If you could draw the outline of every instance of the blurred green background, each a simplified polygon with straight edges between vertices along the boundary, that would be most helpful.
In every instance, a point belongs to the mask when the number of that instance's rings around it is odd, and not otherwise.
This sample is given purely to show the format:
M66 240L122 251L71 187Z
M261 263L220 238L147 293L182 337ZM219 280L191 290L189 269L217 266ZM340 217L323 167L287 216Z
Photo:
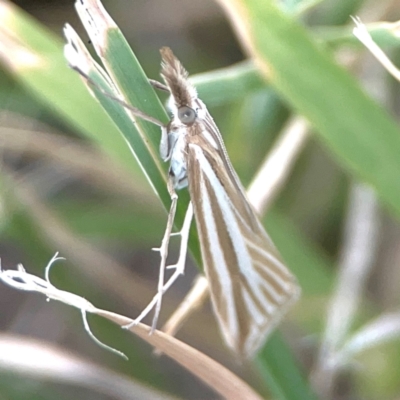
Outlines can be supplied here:
M0 186L0 256L3 269L12 269L20 262L30 272L43 277L44 267L57 250L68 260L53 267L51 276L54 286L81 295L99 307L133 317L142 310L156 290L159 256L150 248L159 246L164 231L167 214L107 116L61 57L63 43L62 30L66 21L75 28L92 52L91 44L78 19L71 1L46 1L14 1L23 11L11 8L24 21L16 23L15 32L24 32L26 43L13 35L8 11L10 3L0 2ZM391 137L393 129L385 125L370 144L376 152L369 172L357 160L364 155L368 165L368 149L347 146L346 137L326 139L310 116L318 130L311 133L283 189L264 220L267 229L303 287L303 296L282 325L281 330L306 377L313 371L339 264L342 260L345 223L351 189L362 178L377 189L379 227L371 272L367 276L362 299L351 330L387 311L396 311L399 305L400 261L399 191L391 182L399 176L396 160L397 148L389 142L375 145ZM118 373L159 390L153 397L169 394L188 399L217 398L213 391L167 357L155 357L149 345L98 317L90 317L91 330L104 342L126 353L131 361L126 362L96 346L84 332L79 312L54 302L45 302L43 296L20 292L2 285L0 291L0 325L2 334L40 340L109 369L103 373L116 385ZM245 56L221 8L214 1L130 0L106 1L102 3L123 32L149 77L158 80L160 58L158 48L170 46L191 75L209 72L209 77L216 79L212 71L244 60ZM351 35L351 15L361 15L366 22L400 19L400 5L394 1L369 2L360 0L276 1L283 12L304 28L317 47L330 54L351 73L352 81L360 83L372 98L389 112L387 118L395 128L399 106L399 86ZM199 84L199 92L219 126L232 162L244 185L248 185L295 109L302 111L301 93L292 96L284 83L263 81L252 66L253 83L225 95ZM396 399L400 394L400 348L398 339L358 354L354 361L360 368L340 371L331 394L332 398ZM14 370L6 361L0 365L0 399L142 398L140 394L130 393L120 397L73 380L68 383L59 378L53 380ZM263 393L267 393L267 386L252 366L241 364L226 350L208 303L193 315L178 334L179 338L221 362ZM186 272L164 298L161 322L165 321L189 289L199 270L189 258ZM380 42L393 60L399 59L399 43L384 36ZM356 110L338 103L340 121L350 121ZM36 49L39 59L24 57L20 50L26 44ZM308 64L297 65L299 81L307 74ZM174 238L170 253L171 262L176 259L178 242ZM331 88L320 85L321 96L329 97ZM33 72L24 66L24 62L40 63ZM99 139L105 129L110 136ZM304 95L304 110L309 99Z

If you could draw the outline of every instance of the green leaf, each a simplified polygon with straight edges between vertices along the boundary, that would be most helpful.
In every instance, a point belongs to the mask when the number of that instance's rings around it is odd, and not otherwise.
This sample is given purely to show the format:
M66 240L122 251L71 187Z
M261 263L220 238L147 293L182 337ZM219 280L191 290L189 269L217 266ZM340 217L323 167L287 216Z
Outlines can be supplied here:
M340 164L353 173L361 180L373 186L379 197L400 217L400 180L397 175L400 170L400 136L398 127L385 110L365 94L356 80L334 62L333 58L317 45L302 27L283 13L271 1L249 0L243 3L247 8L247 20L255 52L264 69L268 74L271 83L293 107L297 111L308 118L315 128L316 132L333 153Z
M266 382L270 391L276 399L316 400L317 398L309 387L305 378L301 373L294 358L279 334L273 333L257 358L256 363Z
M75 72L71 70L68 66L63 53L63 42L53 34L29 16L10 3L3 7L2 26L0 33L0 41L6 50L2 55L2 61L12 74L15 79L44 104L57 113L65 122L96 143L119 163L137 174L138 169L137 164L133 163L131 154L115 125L97 103L93 99ZM16 40L10 40L8 32L12 32L12 36ZM20 53L25 54L25 59L16 56Z
M265 81L256 67L253 62L248 61L244 61L228 67L195 75L190 78L191 83L196 87L199 97L210 107L232 102L241 99L247 94L261 89L267 86Z
M280 250L283 258L289 267L298 278L300 285L305 296L312 296L324 294L330 292L334 278L333 273L333 267L324 253L310 244L280 212L273 208L266 218L266 226L274 242Z

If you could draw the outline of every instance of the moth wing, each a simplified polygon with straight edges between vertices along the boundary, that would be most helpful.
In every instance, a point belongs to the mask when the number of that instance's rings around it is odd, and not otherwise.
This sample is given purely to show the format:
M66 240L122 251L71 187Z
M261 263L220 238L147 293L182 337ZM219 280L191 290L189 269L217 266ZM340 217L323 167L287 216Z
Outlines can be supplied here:
M264 342L269 333L273 330L292 303L299 297L300 290L295 278L282 262L276 249L246 198L244 190L235 172L232 168L224 148L217 148L201 135L191 136L187 149L188 175L189 188L200 240L204 268L209 284L213 307L221 330L228 345L238 353L250 358Z

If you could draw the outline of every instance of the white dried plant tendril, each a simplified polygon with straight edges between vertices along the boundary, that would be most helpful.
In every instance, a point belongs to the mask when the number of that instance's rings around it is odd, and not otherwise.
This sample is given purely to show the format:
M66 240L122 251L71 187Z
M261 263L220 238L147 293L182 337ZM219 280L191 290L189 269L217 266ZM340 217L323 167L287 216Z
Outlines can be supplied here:
M49 262L45 269L45 280L34 275L27 273L22 264L19 263L16 270L3 270L0 263L0 281L16 289L41 293L47 297L47 301L51 300L56 300L73 307L78 308L81 312L84 328L93 341L101 347L126 359L128 359L125 354L103 343L98 339L94 335L91 331L87 319L87 312L96 313L101 310L98 309L88 301L82 297L72 293L58 289L53 285L51 284L49 276L50 270L56 261L65 260L63 257L58 257L58 251Z
M391 61L379 46L375 42L371 36L366 26L364 25L359 17L351 17L356 26L353 30L353 33L364 45L381 64L396 80L400 81L400 71Z

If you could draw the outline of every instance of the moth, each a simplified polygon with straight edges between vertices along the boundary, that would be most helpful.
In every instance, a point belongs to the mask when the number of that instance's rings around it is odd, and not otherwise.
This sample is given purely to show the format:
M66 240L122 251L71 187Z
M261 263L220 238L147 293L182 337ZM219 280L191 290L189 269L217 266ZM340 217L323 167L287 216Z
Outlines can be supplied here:
M116 98L115 99L130 110L134 115L161 126L160 156L165 161L169 161L168 188L171 195L172 203L163 244L167 243L171 232L178 197L175 191L188 187L191 200L185 221L189 225L194 212L200 242L203 265L208 282L213 307L222 334L228 346L243 357L251 357L265 341L268 335L299 296L300 289L294 276L283 263L275 247L248 201L243 187L230 161L221 135L205 104L198 98L196 90L189 81L187 72L168 46L160 50L162 59L161 74L165 84L152 80L153 87L169 92L171 97L169 104L172 117L167 125ZM153 329L161 306L162 295L182 271L178 271L165 284L163 268L160 269L159 292L149 305L134 322L138 322L155 306L157 315L153 321ZM161 266L165 266L166 250ZM83 72L71 66L84 76Z
M161 157L165 161L170 161L169 178L173 188L178 190L188 186L198 231L204 268L208 281L213 307L221 330L227 344L239 354L250 356L262 345L270 331L274 328L290 306L299 297L299 287L294 276L282 262L276 249L248 201L243 187L229 159L221 134L205 105L198 97L195 89L188 80L188 73L169 48L165 47L160 50L162 59L161 75L171 96L170 103L172 118L163 132L160 148Z

